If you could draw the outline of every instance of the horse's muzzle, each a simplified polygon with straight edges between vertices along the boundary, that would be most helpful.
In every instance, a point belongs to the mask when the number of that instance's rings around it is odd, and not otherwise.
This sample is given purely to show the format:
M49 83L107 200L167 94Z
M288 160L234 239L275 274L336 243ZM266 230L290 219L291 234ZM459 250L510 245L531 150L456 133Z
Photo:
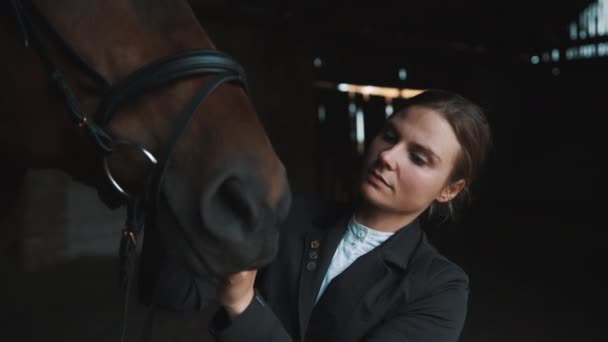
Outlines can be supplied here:
M271 186L264 185L263 178L250 173L235 173L225 178L209 193L204 194L201 200L201 216L205 232L209 239L205 244L208 250L203 252L207 257L206 264L212 273L216 275L225 275L246 269L259 268L270 262L278 250L278 236L280 224L286 216L291 202L291 196L286 178L283 171L279 179L272 179L273 182L281 181L281 191L278 197L269 190Z

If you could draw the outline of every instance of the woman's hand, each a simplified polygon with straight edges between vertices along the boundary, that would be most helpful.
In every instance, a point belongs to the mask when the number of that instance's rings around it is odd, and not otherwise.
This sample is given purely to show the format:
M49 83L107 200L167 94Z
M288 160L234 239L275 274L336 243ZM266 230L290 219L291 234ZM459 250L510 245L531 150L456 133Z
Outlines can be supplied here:
M227 312L231 320L232 320L242 313L246 309L253 299L255 292L253 288L257 270L249 270L236 273L229 276L221 282L218 288L218 299Z

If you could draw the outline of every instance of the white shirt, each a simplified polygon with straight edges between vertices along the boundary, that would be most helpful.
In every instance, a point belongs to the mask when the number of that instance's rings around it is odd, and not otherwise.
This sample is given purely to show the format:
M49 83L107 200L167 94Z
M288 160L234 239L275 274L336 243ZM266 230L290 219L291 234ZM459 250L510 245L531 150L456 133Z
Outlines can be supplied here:
M393 232L385 232L372 229L365 226L359 223L353 217L349 220L347 229L340 242L333 257L330 265L319 290L316 301L318 301L321 296L333 278L339 275L359 257L372 250L381 244L394 234Z

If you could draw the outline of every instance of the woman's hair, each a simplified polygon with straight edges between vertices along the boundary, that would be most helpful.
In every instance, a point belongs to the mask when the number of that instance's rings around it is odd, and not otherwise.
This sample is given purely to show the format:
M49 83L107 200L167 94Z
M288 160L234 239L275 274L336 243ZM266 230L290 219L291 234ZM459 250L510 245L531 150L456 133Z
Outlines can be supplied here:
M491 147L491 131L482 109L474 103L460 95L450 91L438 89L429 89L418 95L405 100L400 110L395 112L402 112L411 106L422 106L436 111L446 119L452 128L461 147L460 152L448 181L453 182L461 179L465 179L465 188L453 199L449 202L445 203L434 202L428 210L427 216L435 215L438 211L447 214L446 217L454 217L454 208L459 208L467 204L470 198L470 186L478 175Z

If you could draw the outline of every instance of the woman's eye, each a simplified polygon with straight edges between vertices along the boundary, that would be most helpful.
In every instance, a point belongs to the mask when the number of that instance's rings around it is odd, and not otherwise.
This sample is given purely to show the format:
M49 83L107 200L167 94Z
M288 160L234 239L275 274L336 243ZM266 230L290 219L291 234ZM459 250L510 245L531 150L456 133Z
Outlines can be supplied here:
M383 132L382 136L385 141L390 142L394 142L396 139L396 135L389 129L385 129Z
M424 165L427 163L425 157L418 153L411 153L410 156L411 160L417 165Z

